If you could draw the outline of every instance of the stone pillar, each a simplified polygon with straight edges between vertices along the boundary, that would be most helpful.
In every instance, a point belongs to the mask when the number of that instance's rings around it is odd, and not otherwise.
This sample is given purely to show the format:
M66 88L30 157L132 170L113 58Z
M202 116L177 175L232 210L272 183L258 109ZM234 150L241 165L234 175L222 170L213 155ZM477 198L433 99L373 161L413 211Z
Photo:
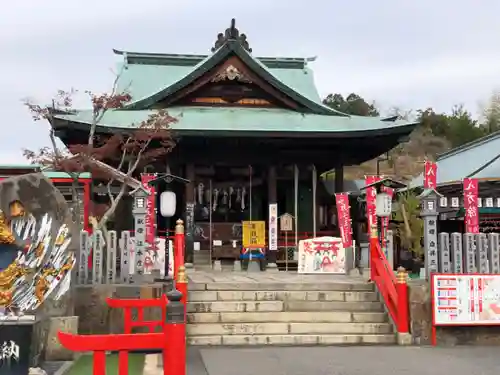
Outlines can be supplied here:
M273 204L277 204L277 183L276 166L272 165L268 167L267 175L268 185L268 205ZM276 270L277 266L276 262L278 249L273 250L269 250L269 246L266 254L267 260L267 269L272 270ZM270 237L270 233L268 233L268 240ZM272 218L268 217L268 221ZM279 206L278 209L279 212Z
M486 274L490 272L488 262L487 256L488 250L488 239L486 233L480 233L476 235L476 250L475 254L476 258L476 269L478 273L482 274Z
M421 201L421 216L424 221L424 240L425 262L425 272L426 278L430 278L430 274L438 272L438 240L437 227L438 211L437 211L440 194L433 189L426 189L419 197Z
M462 234L456 232L451 234L451 259L453 267L451 272L459 274L463 273L463 253L462 249L463 247L462 238Z
M194 256L194 218L195 198L194 194L195 182L195 168L194 164L188 164L186 167L186 179L190 181L185 186L186 207L185 220L185 264L186 268L190 268L193 266Z
M451 273L451 268L450 263L451 265L450 252L450 237L449 233L443 233L439 233L439 239L438 243L439 247L439 271L442 273Z
M499 244L500 239L500 235L497 233L488 233L488 239L489 243L488 246L488 254L489 266L490 272L496 274L500 273L500 242Z
M474 238L474 234L470 233L466 233L463 235L464 241L464 268L466 274L474 273L476 272L475 261L475 252L476 246Z
M146 246L146 220L147 206L146 202L148 194L144 189L140 188L134 192L134 207L132 212L134 217L135 243L134 251L135 255L135 271L133 276L133 280L138 283L142 282L142 277L144 273L144 265Z

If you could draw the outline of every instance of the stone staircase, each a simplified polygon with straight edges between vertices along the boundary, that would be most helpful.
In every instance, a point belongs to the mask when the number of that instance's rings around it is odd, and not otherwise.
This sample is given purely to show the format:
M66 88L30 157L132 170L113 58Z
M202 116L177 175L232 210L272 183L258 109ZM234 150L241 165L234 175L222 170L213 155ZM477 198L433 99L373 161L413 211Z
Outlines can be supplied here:
M396 344L396 338L390 323L373 285L360 281L314 284L276 282L271 284L245 283L222 283L190 284L188 308L188 342L192 345L315 345Z

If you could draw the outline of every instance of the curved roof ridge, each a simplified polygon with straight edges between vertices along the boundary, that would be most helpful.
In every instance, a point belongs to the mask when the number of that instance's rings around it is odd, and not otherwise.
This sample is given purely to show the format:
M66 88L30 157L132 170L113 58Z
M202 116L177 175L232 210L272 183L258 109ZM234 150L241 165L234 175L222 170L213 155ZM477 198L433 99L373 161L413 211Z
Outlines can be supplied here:
M475 148L490 142L499 138L500 138L500 130L490 134L459 146L447 151L437 155L437 161L439 161L447 158Z
M148 106L165 98L183 88L201 76L221 62L232 53L239 57L242 61L258 74L271 85L278 90L284 93L307 108L313 113L327 115L333 115L350 117L349 115L333 109L306 97L293 88L285 84L269 71L265 64L257 59L251 56L249 52L244 49L238 41L233 40L229 40L221 46L210 55L196 64L190 72L176 82L146 97L134 101L125 106L125 109L143 109ZM126 58L131 58L128 54Z

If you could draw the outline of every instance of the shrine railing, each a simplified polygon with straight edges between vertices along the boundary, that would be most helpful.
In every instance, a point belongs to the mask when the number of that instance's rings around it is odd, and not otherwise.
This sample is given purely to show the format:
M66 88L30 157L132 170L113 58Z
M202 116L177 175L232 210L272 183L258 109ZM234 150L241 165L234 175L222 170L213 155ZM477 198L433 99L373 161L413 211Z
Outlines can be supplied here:
M409 333L408 299L407 274L404 268L400 267L397 272L397 277L394 273L381 249L377 239L371 241L370 246L371 268L371 279L375 284L379 291L390 315L396 327L398 333Z

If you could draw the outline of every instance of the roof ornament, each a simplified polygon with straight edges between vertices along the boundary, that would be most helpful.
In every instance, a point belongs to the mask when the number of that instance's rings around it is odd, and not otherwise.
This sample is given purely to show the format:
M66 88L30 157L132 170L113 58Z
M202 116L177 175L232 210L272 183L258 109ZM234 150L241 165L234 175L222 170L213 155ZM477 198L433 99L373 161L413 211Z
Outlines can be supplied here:
M225 30L225 33L220 33L217 35L217 39L211 51L213 53L221 47L227 42L231 40L239 42L244 49L251 53L252 51L247 40L247 36L244 33L240 34L238 29L235 26L235 21L234 17L231 21L230 27Z

